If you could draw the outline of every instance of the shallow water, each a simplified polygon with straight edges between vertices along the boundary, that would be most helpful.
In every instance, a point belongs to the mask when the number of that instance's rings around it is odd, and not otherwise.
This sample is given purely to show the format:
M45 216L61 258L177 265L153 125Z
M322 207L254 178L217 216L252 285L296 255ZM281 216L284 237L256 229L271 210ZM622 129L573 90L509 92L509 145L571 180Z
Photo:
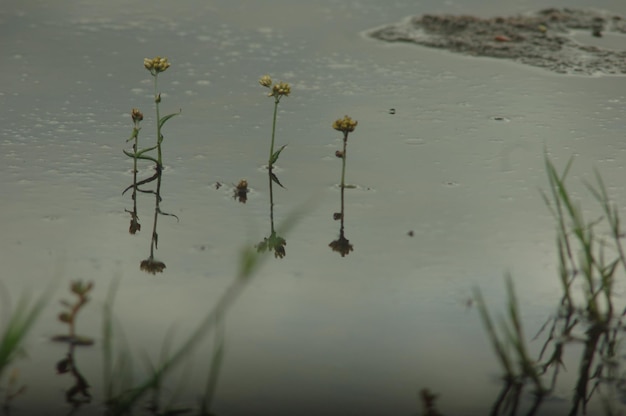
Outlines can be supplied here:
M512 272L528 333L532 336L556 305L559 296L554 245L554 224L538 192L547 187L543 158L545 148L560 168L575 155L569 180L575 195L595 208L580 179L593 181L593 168L598 168L618 205L626 203L623 78L564 76L495 59L481 59L407 45L389 45L367 38L365 31L420 13L510 14L545 7L538 0L494 5L489 2L333 1L207 2L98 2L78 0L64 2L10 1L0 13L3 76L0 80L0 202L2 281L14 301L24 292L40 293L56 275L61 276L51 302L26 344L29 359L19 361L20 379L30 390L15 402L14 414L28 414L44 402L53 414L67 412L63 391L72 383L53 369L68 347L48 342L49 337L66 329L55 319L71 279L94 280L93 300L78 317L78 332L96 338L96 346L76 351L77 364L92 387L94 402L79 409L86 415L102 409L101 309L112 278L122 276L114 311L135 354L138 373L143 374L141 352L157 357L169 328L176 327L174 339L182 339L195 328L236 274L240 247L256 243L269 234L269 198L264 167L271 130L272 101L256 81L264 74L292 83L292 95L281 101L276 144L288 144L278 163L280 177L287 190L275 189L277 223L304 205L296 227L287 234L287 256L281 260L270 259L226 318L226 352L214 408L216 414L358 414L413 414L421 409L415 394L424 387L440 394L438 406L444 414L484 414L496 396L500 371L475 310L466 306L473 286L481 287L493 311L504 310L504 272ZM142 139L154 136L150 76L142 66L144 56L167 55L173 66L159 78L163 112L183 111L165 126L163 209L181 218L160 217L158 258L168 265L163 275L146 275L138 264L149 255L150 198L140 199L141 234L128 236L130 197L120 193L131 181L131 161L121 153L132 128L129 112L134 106L144 110ZM327 246L338 234L340 160L333 155L342 141L330 124L345 113L360 121L348 144L347 182L358 186L346 191L346 235L355 250L343 259ZM205 380L211 345L203 345L192 357L195 368L177 402L193 406ZM232 186L245 177L253 190L245 206L232 199ZM604 1L596 6L626 15L624 3ZM566 407L572 383L565 382L561 402ZM554 7L577 6L582 2L555 2ZM166 390L173 391L178 381L174 376ZM554 402L543 410L554 415ZM215 181L228 185L215 190Z

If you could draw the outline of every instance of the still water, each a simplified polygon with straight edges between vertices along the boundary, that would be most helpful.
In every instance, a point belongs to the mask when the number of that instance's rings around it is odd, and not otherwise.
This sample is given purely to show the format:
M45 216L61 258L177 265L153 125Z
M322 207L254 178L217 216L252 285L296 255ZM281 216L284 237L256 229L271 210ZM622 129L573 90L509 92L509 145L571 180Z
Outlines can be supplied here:
M443 414L484 415L498 393L500 370L475 309L468 303L474 287L480 286L493 312L505 309L504 273L513 275L529 339L553 311L559 298L553 221L539 194L547 185L543 158L546 149L561 169L572 155L576 157L569 179L574 195L598 214L581 181L593 179L593 168L599 169L618 205L625 205L624 77L569 77L500 60L465 56L408 45L386 44L367 38L366 31L421 13L461 13L488 16L533 11L546 6L540 1L292 1L111 1L73 0L62 2L5 0L0 11L0 163L1 285L14 304L22 293L40 294L57 278L51 300L24 346L28 356L15 364L28 391L14 401L13 415L36 414L44 404L49 414L67 414L71 408L63 399L73 380L55 372L55 364L65 356L68 347L48 340L66 328L57 319L59 300L69 298L69 281L82 279L95 282L92 298L77 319L78 332L95 338L95 346L76 349L74 360L91 386L92 401L74 414L102 413L102 308L112 279L121 277L113 312L133 354L136 380L145 376L144 354L156 363L167 337L174 347L191 333L236 275L241 247L258 243L269 234L269 198L266 170L273 103L257 80L263 73L292 84L292 93L280 103L276 144L287 144L276 167L285 189L274 187L276 223L299 211L296 226L287 233L286 257L268 260L225 319L225 352L213 410L217 415L287 414L364 415L407 415L421 412L418 392L425 387L440 395L436 405ZM144 57L167 56L173 66L159 77L163 113L183 111L165 125L162 209L181 218L160 217L157 257L168 267L155 277L139 270L139 263L149 255L151 198L140 196L144 229L135 236L128 235L130 196L120 194L132 181L132 161L121 153L132 130L130 110L136 106L144 112L142 138L155 136L151 77L143 67ZM197 348L184 367L165 382L165 391L178 405L194 407L203 391L212 344L208 341ZM349 140L346 182L345 233L355 250L343 258L328 246L340 233L332 214L340 209L340 134L331 128L333 121L347 114L360 122ZM543 410L548 415L567 407L574 371ZM232 199L232 186L245 177L251 187L246 205ZM605 0L595 6L626 15L625 3ZM577 7L585 1L555 1L553 7ZM149 165L141 165L140 174L150 174ZM535 353L542 345L530 342Z

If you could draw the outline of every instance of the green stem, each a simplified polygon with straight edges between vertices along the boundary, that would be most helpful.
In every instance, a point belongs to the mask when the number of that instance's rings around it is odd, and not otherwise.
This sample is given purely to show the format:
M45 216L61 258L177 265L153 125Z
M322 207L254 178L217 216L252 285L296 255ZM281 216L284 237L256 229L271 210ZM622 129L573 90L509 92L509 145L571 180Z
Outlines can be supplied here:
M160 192L163 166L162 163L162 152L161 145L162 139L160 117L160 98L157 85L158 83L158 74L154 74L154 92L156 113L157 133L157 150L158 154L157 161L155 168L157 172L157 183L155 197L155 208L152 234L150 250L150 258L154 258L154 249L158 247L158 240L157 229L158 215L160 212L160 203L161 199Z
M160 121L160 110L159 106L160 98L158 92L157 86L158 80L158 74L154 74L154 92L156 112L157 134L157 141L158 161L159 165L162 165L162 154L161 145L162 139Z
M346 151L347 151L347 147L348 131L344 132L343 145L342 167L341 188L343 192L343 190L345 186L345 178L346 160L347 156Z
M271 170L272 164L272 156L274 152L275 134L276 126L277 114L277 110L280 99L278 95L275 98L275 104L273 116L272 134L270 150L268 162L268 166ZM271 183L271 177L270 179L270 185Z
M271 231L272 235L274 232L274 209L273 194L273 190L272 171L273 167L271 164L268 168L269 187L270 197L270 213Z

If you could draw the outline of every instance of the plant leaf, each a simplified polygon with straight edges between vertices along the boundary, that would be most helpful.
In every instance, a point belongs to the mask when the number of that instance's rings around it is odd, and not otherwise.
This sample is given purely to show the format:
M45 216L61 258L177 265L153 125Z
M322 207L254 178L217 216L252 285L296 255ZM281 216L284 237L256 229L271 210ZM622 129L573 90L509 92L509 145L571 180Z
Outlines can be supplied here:
M164 212L159 209L158 212L161 215L167 216L171 216L177 219L177 223L178 222L180 221L178 216L174 214Z
M278 150L273 153L271 158L270 161L270 165L272 165L277 161L279 156L282 151L287 145L283 145Z
M277 177L274 173L269 173L271 174L271 178L273 182L277 183L278 185L284 189L286 189L280 182Z
M179 112L170 114L167 115L162 117L159 121L159 130L164 125L166 121L175 116L180 114L182 111L183 110L179 110Z

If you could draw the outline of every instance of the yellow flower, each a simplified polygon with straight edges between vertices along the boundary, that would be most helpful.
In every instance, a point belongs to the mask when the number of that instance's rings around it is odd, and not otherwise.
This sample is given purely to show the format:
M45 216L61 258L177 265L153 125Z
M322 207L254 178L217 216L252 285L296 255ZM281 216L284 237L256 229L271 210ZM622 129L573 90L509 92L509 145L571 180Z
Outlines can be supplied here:
M272 88L272 92L269 96L276 96L274 97L283 96L287 96L291 93L291 88L289 84L284 82L280 82L278 83L273 85Z
M148 58L144 58L144 67L154 76L161 72L163 72L169 68L170 64L167 58L158 56L152 59Z
M348 116L346 115L343 119L339 119L334 122L332 126L335 130L341 131L345 133L354 131L358 123L358 121L352 119Z
M259 80L260 85L269 88L271 87L272 83L271 77L268 75L263 75Z

